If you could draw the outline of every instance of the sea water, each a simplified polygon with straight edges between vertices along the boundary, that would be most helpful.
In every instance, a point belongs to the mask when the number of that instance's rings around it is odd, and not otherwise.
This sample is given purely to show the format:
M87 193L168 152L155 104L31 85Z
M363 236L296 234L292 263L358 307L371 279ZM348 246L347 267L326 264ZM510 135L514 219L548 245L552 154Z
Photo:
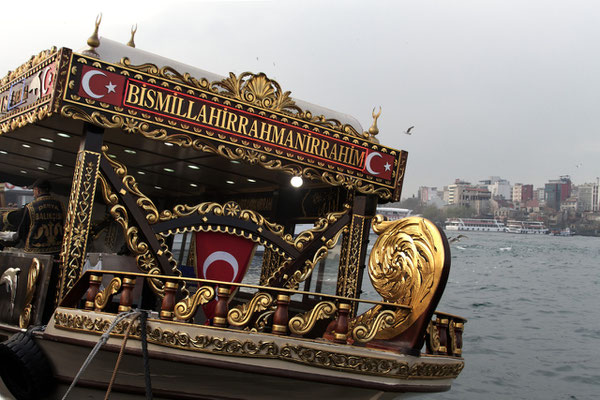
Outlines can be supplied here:
M448 284L438 309L467 318L463 340L463 352L465 367L448 392L423 396L423 398L440 400L519 399L535 400L562 399L600 399L600 238L575 236L571 237L556 237L544 235L525 235L502 233L466 233L467 237L451 245L452 263ZM457 236L457 232L447 232L449 237Z

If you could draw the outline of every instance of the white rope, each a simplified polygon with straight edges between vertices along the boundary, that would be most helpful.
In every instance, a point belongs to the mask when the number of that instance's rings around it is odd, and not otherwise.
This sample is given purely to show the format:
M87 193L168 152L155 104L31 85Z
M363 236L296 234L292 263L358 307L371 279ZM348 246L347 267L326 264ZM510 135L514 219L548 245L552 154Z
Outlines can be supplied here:
M106 343L109 338L111 332L119 322L139 312L136 311L128 311L128 312L119 313L106 332L102 334L99 340L94 347L78 372L70 386L62 398L62 400L65 400L77 382L80 377L91 362L102 346Z

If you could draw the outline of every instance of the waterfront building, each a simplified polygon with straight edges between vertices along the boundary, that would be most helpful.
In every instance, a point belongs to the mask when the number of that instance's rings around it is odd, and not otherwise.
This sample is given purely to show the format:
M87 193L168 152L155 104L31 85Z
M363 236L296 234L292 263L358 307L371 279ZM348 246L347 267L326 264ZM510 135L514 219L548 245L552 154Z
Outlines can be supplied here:
M497 176L490 176L489 179L480 181L480 184L486 186L489 191L490 191L492 198L502 198L506 200L511 200L512 196L512 190L510 182Z
M586 183L578 187L578 207L579 211L586 212L597 212L600 210L599 187L598 181L597 183Z
M547 206L553 209L559 211L561 203L571 196L571 183L570 176L566 175L567 176L562 176L557 180L552 180L545 184L544 193L544 198Z
M418 196L420 204L426 206L431 205L435 205L436 207L440 207L444 205L444 201L443 196L444 192L437 189L437 187L432 187L422 186L419 187Z

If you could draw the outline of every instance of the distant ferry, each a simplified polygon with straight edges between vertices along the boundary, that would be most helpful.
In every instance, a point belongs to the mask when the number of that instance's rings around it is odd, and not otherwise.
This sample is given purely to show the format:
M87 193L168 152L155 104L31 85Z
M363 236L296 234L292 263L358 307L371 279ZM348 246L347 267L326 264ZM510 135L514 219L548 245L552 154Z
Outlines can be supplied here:
M412 211L411 209L400 208L386 207L377 207L377 214L380 214L387 218L387 220L392 221L401 219L407 217L411 215Z
M495 219L487 219L465 218L451 218L446 220L445 226L446 230L457 231L477 231L500 232L505 232L506 228L505 224Z
M543 222L529 221L507 221L507 227L506 232L510 233L529 234L548 234L549 230L545 227Z

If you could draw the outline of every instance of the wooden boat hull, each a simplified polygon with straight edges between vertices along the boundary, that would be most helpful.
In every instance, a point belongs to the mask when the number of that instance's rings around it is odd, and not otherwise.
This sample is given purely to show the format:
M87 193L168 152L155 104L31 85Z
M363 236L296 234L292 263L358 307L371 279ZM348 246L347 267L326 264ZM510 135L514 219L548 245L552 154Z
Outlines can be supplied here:
M342 346L327 342L317 343L300 339L269 334L241 332L204 326L193 326L157 320L148 320L150 368L154 398L209 399L302 399L311 398L378 399L395 398L406 392L436 392L449 390L452 379L462 369L463 361L455 357L402 355L359 347ZM50 323L45 332L36 334L37 341L53 365L56 379L60 384L56 398L63 392L73 379L100 336L87 321L95 321L95 327L112 317L108 314L58 308L57 315L70 314L71 325L66 327L59 317ZM120 335L110 338L81 377L78 385L80 393L85 388L87 398L103 397L112 375L124 338ZM113 388L115 395L143 397L145 389L141 342L134 336L128 340Z

